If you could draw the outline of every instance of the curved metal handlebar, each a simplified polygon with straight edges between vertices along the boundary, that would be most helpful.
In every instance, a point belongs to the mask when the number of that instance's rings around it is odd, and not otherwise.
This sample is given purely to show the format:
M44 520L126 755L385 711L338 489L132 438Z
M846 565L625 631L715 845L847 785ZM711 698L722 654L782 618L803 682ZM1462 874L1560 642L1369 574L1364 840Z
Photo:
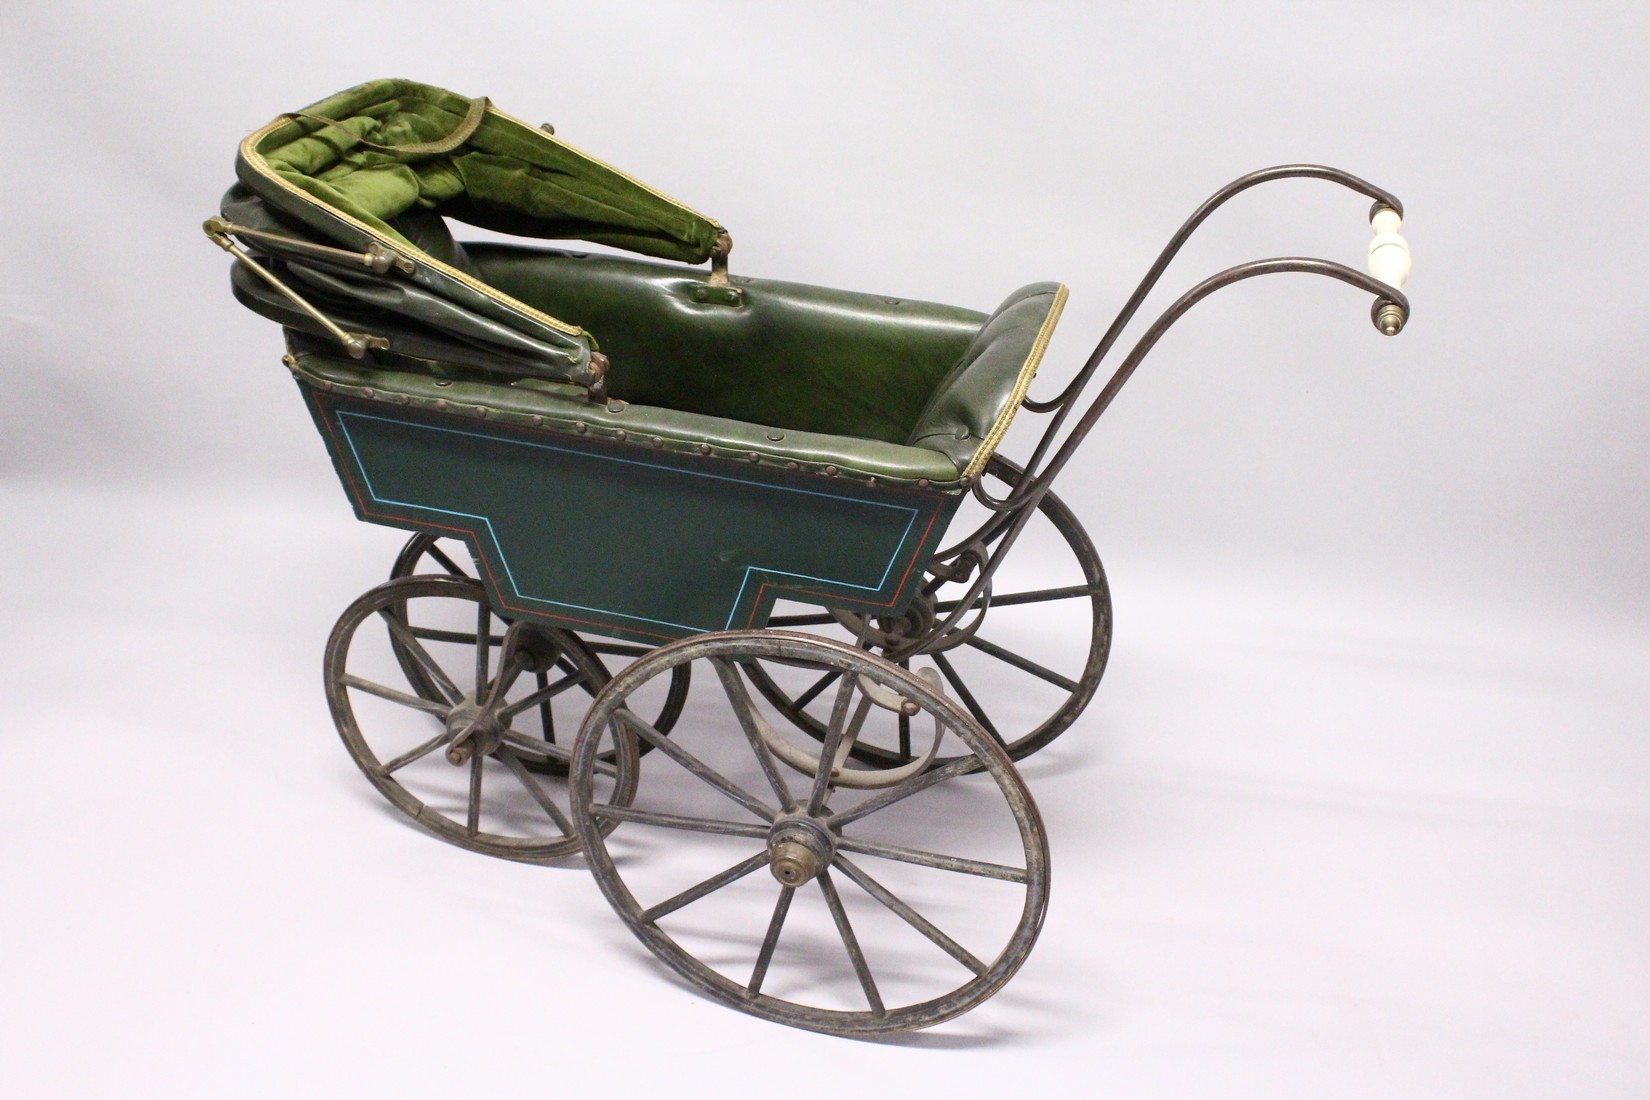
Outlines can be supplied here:
M1403 207L1395 195L1348 173L1322 165L1290 164L1258 170L1230 182L1210 196L1179 228L1156 259L1077 375L1057 397L1043 402L1026 399L1022 406L1033 412L1047 412L1070 402L1081 390L1185 243L1209 216L1237 194L1264 183L1287 178L1317 178L1336 183L1376 200L1371 216L1382 206L1389 207L1402 217Z
M1411 306L1400 288L1410 270L1409 247L1399 233L1403 208L1396 196L1350 174L1322 165L1292 164L1260 170L1232 181L1205 201L1172 237L1075 377L1056 397L1048 401L1022 400L1023 407L1033 412L1055 412L1017 482L1003 498L992 497L977 479L971 493L993 513L977 532L933 556L935 564L954 563L952 580L963 580L978 567L966 594L913 650L937 648L990 589L991 577L1053 481L1138 366L1166 331L1194 305L1223 287L1262 275L1295 272L1331 277L1373 295L1371 320L1382 334L1396 335L1408 320ZM1225 269L1188 290L1151 325L1044 466L1043 463L1075 401L1187 239L1216 209L1240 192L1272 180L1303 177L1328 180L1375 200L1369 216L1376 235L1369 245L1369 275L1332 261L1302 257L1287 257L1254 261Z
M1012 507L1033 496L1040 498L1138 366L1168 329L1197 303L1222 288L1254 277L1287 272L1300 272L1333 278L1375 295L1371 313L1379 328L1382 312L1395 308L1403 319L1409 315L1408 298L1391 285L1339 263L1307 257L1286 257L1253 261L1228 268L1193 287L1164 312L1143 335L1043 469L1021 481L1010 494L1000 500L986 495L978 481L973 488L975 497L994 511Z

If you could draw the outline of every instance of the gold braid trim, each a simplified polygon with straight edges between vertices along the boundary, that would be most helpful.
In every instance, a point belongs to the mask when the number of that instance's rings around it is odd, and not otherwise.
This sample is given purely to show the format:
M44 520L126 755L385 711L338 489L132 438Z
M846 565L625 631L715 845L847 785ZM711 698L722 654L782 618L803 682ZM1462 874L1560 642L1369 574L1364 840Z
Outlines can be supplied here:
M1027 393L1069 296L1069 289L1062 283L1057 289L1054 300L1019 373L1015 387L1006 406L993 425L984 442L962 475L969 480L977 478L997 448Z

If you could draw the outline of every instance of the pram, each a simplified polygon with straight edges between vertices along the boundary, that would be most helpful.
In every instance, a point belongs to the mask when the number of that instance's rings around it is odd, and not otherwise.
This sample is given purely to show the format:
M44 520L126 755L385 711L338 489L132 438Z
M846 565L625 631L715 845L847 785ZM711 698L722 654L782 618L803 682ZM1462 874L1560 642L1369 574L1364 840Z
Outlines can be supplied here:
M1092 541L1051 484L1162 332L1199 300L1235 281L1282 271L1327 275L1372 295L1376 328L1395 335L1409 318L1398 199L1334 168L1292 164L1243 176L1213 195L1177 232L1072 382L1047 401L1027 393L1068 295L1059 283L1023 286L990 312L729 274L732 240L722 225L488 103L410 81L381 79L272 120L241 143L235 184L205 232L232 255L234 296L284 328L291 370L358 518L414 532L384 582L346 608L325 649L326 696L346 748L377 790L420 826L467 849L538 862L581 853L623 922L680 976L716 1000L781 1023L844 1035L914 1029L955 1017L1000 989L1025 960L1043 922L1049 887L1047 835L1015 764L1066 730L1093 697L1109 655L1112 605ZM1373 199L1370 275L1318 258L1267 259L1231 268L1194 287L1151 325L1086 410L1078 399L1185 239L1230 196L1270 179L1328 179ZM981 632L1017 607L1049 624L1068 651L1060 667ZM964 653L1024 678L1039 700L994 716L962 665ZM454 240L447 218L512 235L591 242L605 253ZM1050 417L1024 466L997 453L1019 410ZM1037 576L1005 584L1008 551L1043 537ZM688 693L693 680L711 685L711 703Z

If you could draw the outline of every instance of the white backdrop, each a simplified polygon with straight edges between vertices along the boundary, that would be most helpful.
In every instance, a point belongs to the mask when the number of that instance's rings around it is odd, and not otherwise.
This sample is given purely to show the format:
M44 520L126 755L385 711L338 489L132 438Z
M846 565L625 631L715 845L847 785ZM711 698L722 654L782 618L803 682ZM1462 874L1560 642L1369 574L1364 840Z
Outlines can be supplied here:
M1650 374L1643 366L1650 19L1639 5L1104 7L1084 5L289 3L273 6L63 3L10 10L1 42L0 487L10 517L0 678L13 702L0 795L7 821L0 1075L28 1094L178 1095L415 1094L633 1079L713 1094L716 1081L772 1082L814 1066L866 1088L994 1092L1044 1075L1054 1095L1111 1086L1122 1095L1641 1096L1650 1088L1650 887ZM1045 364L1044 394L1073 371L1169 234L1218 185L1258 166L1305 159L1342 166L1398 193L1416 258L1410 329L1383 339L1350 288L1297 275L1241 284L1196 309L1150 357L1060 485L1106 557L1119 610L1113 666L1084 719L1026 770L1053 836L1057 888L1045 938L1009 991L962 1021L900 1045L857 1044L789 1033L698 1001L664 978L579 872L500 865L419 836L379 810L332 735L314 666L333 616L386 571L398 537L355 524L279 360L278 334L228 297L226 259L198 231L229 182L238 138L277 113L379 75L483 94L722 220L735 235L734 271L988 308L1023 282L1062 279L1073 297ZM1195 237L1142 316L1217 268L1258 256L1306 254L1362 265L1367 200L1297 180L1242 195Z

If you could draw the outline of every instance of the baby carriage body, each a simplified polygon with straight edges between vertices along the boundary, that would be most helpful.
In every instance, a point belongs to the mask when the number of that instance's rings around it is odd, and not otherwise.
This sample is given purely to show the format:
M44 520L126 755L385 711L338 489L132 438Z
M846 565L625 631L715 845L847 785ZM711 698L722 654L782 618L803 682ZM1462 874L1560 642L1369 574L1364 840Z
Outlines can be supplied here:
M1407 320L1396 198L1335 170L1291 165L1234 181L1183 226L1076 379L1050 402L1027 396L1067 294L1058 283L1028 285L989 312L728 275L731 239L721 225L486 103L406 81L374 81L275 120L242 143L237 183L206 231L234 256L235 296L286 329L290 368L359 519L414 531L389 579L346 608L326 648L326 690L343 742L376 788L420 825L466 848L537 861L582 852L619 916L658 957L716 1000L779 1022L846 1035L923 1027L957 1015L999 990L1029 954L1048 904L1048 839L1014 762L1068 728L1094 694L1110 647L1110 601L1099 556L1050 483L1161 332L1195 302L1232 281L1281 270L1326 274L1373 294L1376 326L1392 334ZM1377 200L1371 275L1300 257L1239 266L1195 287L1151 327L1087 410L1068 423L1078 396L1185 237L1231 193L1276 177L1328 177ZM1075 654L1059 669L988 638L982 624L1014 607L1080 620ZM983 655L1049 693L1033 714L997 722L958 667L961 653ZM1068 564L1065 577L1015 588L1000 565L1020 537L1041 527ZM453 240L446 217L520 234L594 241L648 258ZM1052 415L1025 469L995 453L1017 410ZM867 932L906 938L909 954L885 948ZM707 684L714 708L689 700L691 683ZM724 943L731 927L745 928L745 953ZM698 843L726 856L684 857Z

